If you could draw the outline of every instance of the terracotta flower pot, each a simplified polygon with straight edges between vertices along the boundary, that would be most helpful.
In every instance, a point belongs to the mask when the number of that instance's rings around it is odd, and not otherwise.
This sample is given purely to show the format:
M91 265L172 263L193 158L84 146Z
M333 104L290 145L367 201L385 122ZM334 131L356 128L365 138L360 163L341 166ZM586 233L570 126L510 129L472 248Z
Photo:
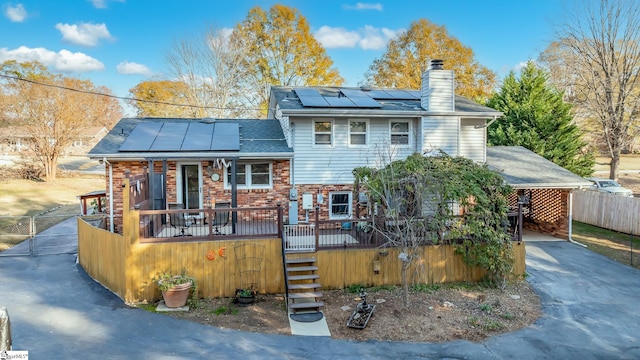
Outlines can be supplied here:
M182 284L176 285L170 289L162 292L162 295L166 306L170 308L177 308L185 306L187 301L192 284L191 282Z

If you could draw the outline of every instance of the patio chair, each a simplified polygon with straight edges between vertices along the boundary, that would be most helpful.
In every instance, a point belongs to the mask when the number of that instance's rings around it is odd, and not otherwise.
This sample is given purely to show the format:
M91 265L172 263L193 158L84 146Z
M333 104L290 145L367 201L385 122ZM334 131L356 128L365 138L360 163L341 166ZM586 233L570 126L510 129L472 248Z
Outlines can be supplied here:
M179 229L180 232L173 237L193 236L189 233L186 233L186 229L187 229L194 223L190 217L186 217L184 213L169 213L170 222L171 226L176 229ZM169 204L169 209L171 210L184 209L184 206L181 204Z
M225 235L220 232L220 228L226 226L229 222L229 211L224 211L216 210L213 221L212 225L214 226L214 233L217 235ZM218 202L215 206L216 209L226 208L230 208L230 204L227 202Z

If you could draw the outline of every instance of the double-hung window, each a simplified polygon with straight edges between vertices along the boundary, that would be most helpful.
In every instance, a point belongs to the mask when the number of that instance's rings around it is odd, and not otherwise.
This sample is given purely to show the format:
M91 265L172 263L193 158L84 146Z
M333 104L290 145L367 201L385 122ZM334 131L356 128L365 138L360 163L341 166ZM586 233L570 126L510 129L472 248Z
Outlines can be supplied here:
M261 163L236 163L236 183L239 188L272 188L272 170L271 163L267 162ZM231 167L226 168L226 174L225 187L231 187Z
M356 146L362 146L367 145L367 131L368 125L366 121L360 120L349 120L349 145Z
M350 217L352 209L352 192L333 192L329 194L329 203L330 219L346 219Z
M409 145L410 127L408 121L390 121L390 143L393 145Z
M332 139L333 141L332 130L333 126L332 125L332 121L314 121L314 145L333 145Z

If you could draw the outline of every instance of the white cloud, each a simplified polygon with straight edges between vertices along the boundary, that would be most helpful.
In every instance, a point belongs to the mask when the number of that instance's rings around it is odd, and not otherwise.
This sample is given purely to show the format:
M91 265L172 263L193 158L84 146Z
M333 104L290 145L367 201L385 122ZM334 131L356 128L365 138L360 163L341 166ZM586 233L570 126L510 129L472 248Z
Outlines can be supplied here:
M321 27L314 35L317 40L327 49L334 48L351 48L358 47L364 50L376 50L383 49L387 44L389 40L394 38L406 30L403 29L393 30L385 28L378 28L368 25L363 28L356 30L350 31L343 28L334 28L326 26Z
M132 75L139 75L150 76L154 74L149 68L144 65L133 62L124 61L117 65L117 70L119 74Z
M102 9L106 9L107 7L107 2L111 1L109 0L88 0L88 2L91 2L95 8ZM119 2L123 2L126 0L114 0Z
M362 36L355 31L349 31L343 28L334 28L327 26L322 26L314 35L316 39L326 48L351 48L356 46L361 37Z
M363 3L359 2L355 4L357 5L352 5L344 4L343 7L346 10L374 10L380 11L384 10L382 4L378 3Z
M105 24L80 23L79 25L74 25L58 23L55 27L62 33L63 41L78 45L87 46L96 46L101 38L107 39L111 39L111 36Z
M42 48L30 48L22 46L16 49L10 50L6 48L0 48L0 63L9 60L14 60L20 62L24 62L37 61L54 70L66 73L100 71L104 70L105 66L98 60L80 52L73 53L64 49L56 53L56 52Z
M23 4L17 4L16 6L12 6L10 3L6 8L5 12L5 16L13 22L23 22L27 17L27 12L24 7Z
M363 34L363 38L359 41L359 47L365 50L376 50L383 49L387 45L388 41L396 37L401 33L405 31L404 29L394 30L389 29L385 28L376 28L372 26L368 25L363 29L361 30Z

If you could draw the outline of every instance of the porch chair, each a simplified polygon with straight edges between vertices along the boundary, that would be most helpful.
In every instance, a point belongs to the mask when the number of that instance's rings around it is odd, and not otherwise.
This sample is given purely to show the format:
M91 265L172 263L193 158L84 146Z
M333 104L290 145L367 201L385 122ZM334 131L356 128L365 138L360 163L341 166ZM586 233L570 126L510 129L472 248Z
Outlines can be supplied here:
M212 225L214 226L214 234L219 235L226 235L221 233L220 228L226 226L229 222L229 211L224 211L216 210L213 221ZM230 208L230 203L226 202L217 202L215 206L216 209L226 208Z
M189 228L193 223L192 218L186 217L186 213L170 213L169 215L170 219L170 223L173 228L181 230L178 234L174 235L174 237L192 236L193 235L184 231ZM169 204L169 209L171 210L184 209L184 205L180 204Z

